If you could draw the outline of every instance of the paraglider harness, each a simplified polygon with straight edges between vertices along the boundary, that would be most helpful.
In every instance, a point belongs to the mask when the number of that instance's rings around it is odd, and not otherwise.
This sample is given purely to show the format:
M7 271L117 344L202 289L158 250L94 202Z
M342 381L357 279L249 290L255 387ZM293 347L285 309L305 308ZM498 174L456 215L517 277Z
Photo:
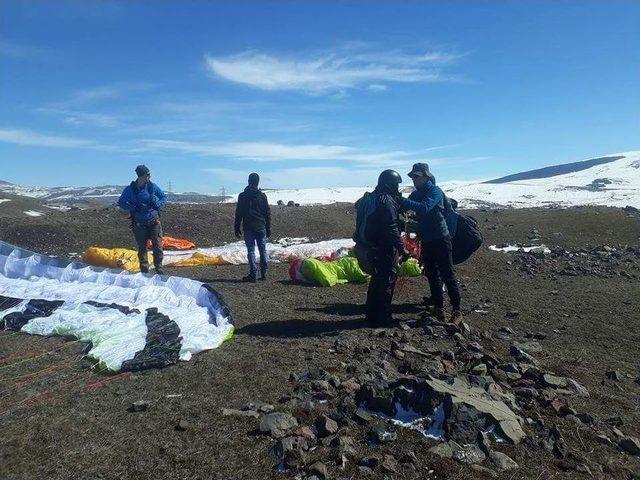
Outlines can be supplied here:
M374 270L370 260L372 248L371 244L367 241L365 235L368 217L374 213L377 206L377 202L374 194L370 192L366 192L355 204L356 210L356 230L352 238L355 242L355 246L353 250L355 256L361 269L368 274L372 274Z
M136 222L134 218L134 211L130 211L130 227L133 231L136 223L144 224L146 226L150 226L156 224L161 213L160 208L156 206L155 208L158 213L158 217L155 217L146 222ZM137 204L136 209L139 203L137 199L137 193L141 190L138 186L136 181L132 181L130 185L136 199ZM154 184L152 182L148 182L144 187L147 191L151 198L153 195L153 188Z

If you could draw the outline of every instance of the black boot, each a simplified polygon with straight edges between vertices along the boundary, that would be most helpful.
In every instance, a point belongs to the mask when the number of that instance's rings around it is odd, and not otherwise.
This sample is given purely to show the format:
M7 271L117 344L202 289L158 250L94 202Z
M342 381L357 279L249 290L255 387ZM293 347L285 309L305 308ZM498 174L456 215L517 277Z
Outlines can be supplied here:
M156 266L155 269L155 273L158 275L165 275L164 268L163 270L162 266Z
M249 283L256 283L256 276L250 274L242 278L242 282Z

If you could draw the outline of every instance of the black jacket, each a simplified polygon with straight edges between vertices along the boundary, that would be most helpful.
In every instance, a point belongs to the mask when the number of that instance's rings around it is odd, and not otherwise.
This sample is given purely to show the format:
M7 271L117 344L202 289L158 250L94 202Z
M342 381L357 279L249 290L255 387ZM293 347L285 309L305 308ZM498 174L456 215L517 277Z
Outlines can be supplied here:
M368 217L365 232L365 236L368 243L375 247L384 248L394 247L399 252L404 251L404 246L401 239L401 229L398 215L399 213L401 197L397 198L387 193L382 192L377 189L373 192L376 197L377 206L374 212Z
M266 230L268 236L270 236L271 230L271 225L270 208L265 194L255 186L248 185L245 190L239 195L235 214L235 234L241 235L241 222L243 230L255 231Z

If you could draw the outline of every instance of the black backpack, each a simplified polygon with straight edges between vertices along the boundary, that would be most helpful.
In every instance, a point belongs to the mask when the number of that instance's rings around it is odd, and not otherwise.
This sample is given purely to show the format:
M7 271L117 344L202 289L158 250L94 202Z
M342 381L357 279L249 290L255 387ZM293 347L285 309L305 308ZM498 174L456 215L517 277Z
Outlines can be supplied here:
M371 192L367 192L355 203L356 211L356 230L352 238L355 242L355 246L353 250L354 255L358 261L359 266L366 274L373 274L373 268L370 260L371 248L365 237L366 226L368 218L375 210L377 206L376 197Z
M476 219L471 216L458 213L458 217L457 230L455 235L452 239L452 256L453 264L459 264L467 260L475 251L479 249L483 242L483 237Z

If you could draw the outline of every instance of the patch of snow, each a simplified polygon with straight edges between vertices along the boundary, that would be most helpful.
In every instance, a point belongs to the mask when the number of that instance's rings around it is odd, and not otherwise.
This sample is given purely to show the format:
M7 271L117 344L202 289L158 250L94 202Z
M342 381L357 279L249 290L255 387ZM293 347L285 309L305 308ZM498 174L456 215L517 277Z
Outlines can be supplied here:
M534 251L538 252L542 252L546 254L551 253L551 250L543 244L541 245L533 245L525 246L511 245L500 247L493 245L489 246L489 249L495 251L504 252L504 253L520 251L529 252Z
M12 200L10 199L0 199L0 204L5 202L9 202Z
M40 212L32 210L27 210L29 211L24 211L25 214L32 217L38 217L44 215L42 212Z

